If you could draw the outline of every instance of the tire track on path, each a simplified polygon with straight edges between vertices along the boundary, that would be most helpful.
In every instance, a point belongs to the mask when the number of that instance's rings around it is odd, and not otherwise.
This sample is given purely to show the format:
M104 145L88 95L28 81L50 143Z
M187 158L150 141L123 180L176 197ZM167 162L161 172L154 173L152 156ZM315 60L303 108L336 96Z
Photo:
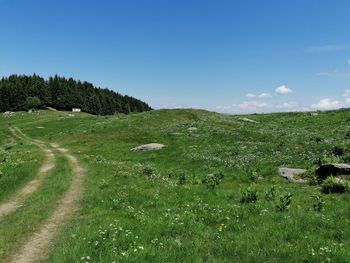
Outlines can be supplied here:
M12 255L8 261L14 263L27 263L34 262L46 259L49 251L58 233L60 226L64 224L73 214L78 208L78 203L84 191L83 184L86 172L84 168L80 164L79 160L75 156L70 153L68 149L62 148L57 144L51 144L51 146L61 152L69 161L73 171L73 176L71 184L67 191L59 201L57 207L51 216L43 223L42 227L27 240L26 241L16 254Z
M47 147L43 144L29 139L20 135L19 134L16 129L10 128L10 130L15 137L19 139L35 145L41 149L45 154L45 161L39 169L37 173L37 176L16 192L11 196L9 200L5 201L0 204L0 222L8 215L14 212L23 205L24 201L33 193L39 189L48 173L55 167L55 156L52 150Z

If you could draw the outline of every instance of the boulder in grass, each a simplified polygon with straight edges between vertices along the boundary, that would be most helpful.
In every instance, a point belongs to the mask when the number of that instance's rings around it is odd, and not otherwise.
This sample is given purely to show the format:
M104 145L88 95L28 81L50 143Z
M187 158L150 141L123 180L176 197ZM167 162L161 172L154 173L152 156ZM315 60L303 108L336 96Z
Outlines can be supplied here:
M188 127L188 133L190 134L194 133L198 131L198 128L194 127L190 127L189 129Z
M349 164L339 163L329 163L331 164L326 164L322 165L316 170L316 174L319 178L323 180L330 176L349 176L350 178L350 166Z
M282 167L278 169L281 176L285 178L291 182L296 183L303 183L307 181L303 179L298 176L306 172L306 170L304 169L290 168Z
M133 151L142 152L153 151L162 149L165 145L157 143L149 143L151 144L147 144L136 147L130 150Z
M240 118L241 121L254 123L258 123L260 122L247 118Z

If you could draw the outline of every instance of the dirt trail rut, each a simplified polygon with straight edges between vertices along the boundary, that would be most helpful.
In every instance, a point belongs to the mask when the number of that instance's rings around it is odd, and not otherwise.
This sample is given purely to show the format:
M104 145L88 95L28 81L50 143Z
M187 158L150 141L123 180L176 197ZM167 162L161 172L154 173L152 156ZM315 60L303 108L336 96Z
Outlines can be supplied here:
M70 154L68 149L62 148L56 144L51 144L51 146L61 152L70 162L73 172L73 176L71 184L68 190L59 201L57 208L49 218L37 232L33 234L31 238L27 240L23 246L16 254L12 256L9 262L26 263L34 262L46 259L49 250L59 230L59 227L78 209L78 202L82 195L84 190L83 185L85 174L85 170L80 164L77 158L71 154Z
M27 137L22 136L17 130L10 128L11 131L14 136L19 139L35 145L39 147L45 154L45 160L43 164L38 171L37 175L34 179L29 182L15 193L13 195L10 199L0 204L0 221L8 215L12 213L22 206L26 198L33 193L38 190L47 174L55 167L55 157L52 151L47 147L44 144L31 140Z

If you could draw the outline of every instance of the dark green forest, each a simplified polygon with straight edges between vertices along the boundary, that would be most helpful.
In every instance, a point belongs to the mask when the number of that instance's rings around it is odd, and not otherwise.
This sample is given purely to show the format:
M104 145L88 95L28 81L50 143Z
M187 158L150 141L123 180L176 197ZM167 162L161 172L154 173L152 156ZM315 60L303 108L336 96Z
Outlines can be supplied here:
M13 75L0 79L0 112L11 111L25 111L31 109L41 109L47 107L52 107L59 110L72 110L72 108L81 108L82 111L97 115L109 115L119 113L126 113L148 111L152 109L149 105L142 101L129 96L124 96L118 93L108 89L104 89L97 87L90 83L78 81L71 78L66 78L58 76L51 77L47 80L35 74L31 76L19 75Z

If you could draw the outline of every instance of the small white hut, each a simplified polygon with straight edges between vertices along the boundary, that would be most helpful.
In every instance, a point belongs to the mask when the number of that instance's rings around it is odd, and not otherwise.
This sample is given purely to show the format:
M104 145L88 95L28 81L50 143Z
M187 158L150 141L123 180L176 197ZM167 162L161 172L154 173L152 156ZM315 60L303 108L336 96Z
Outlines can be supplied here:
M81 112L81 109L79 108L72 108L72 112Z

